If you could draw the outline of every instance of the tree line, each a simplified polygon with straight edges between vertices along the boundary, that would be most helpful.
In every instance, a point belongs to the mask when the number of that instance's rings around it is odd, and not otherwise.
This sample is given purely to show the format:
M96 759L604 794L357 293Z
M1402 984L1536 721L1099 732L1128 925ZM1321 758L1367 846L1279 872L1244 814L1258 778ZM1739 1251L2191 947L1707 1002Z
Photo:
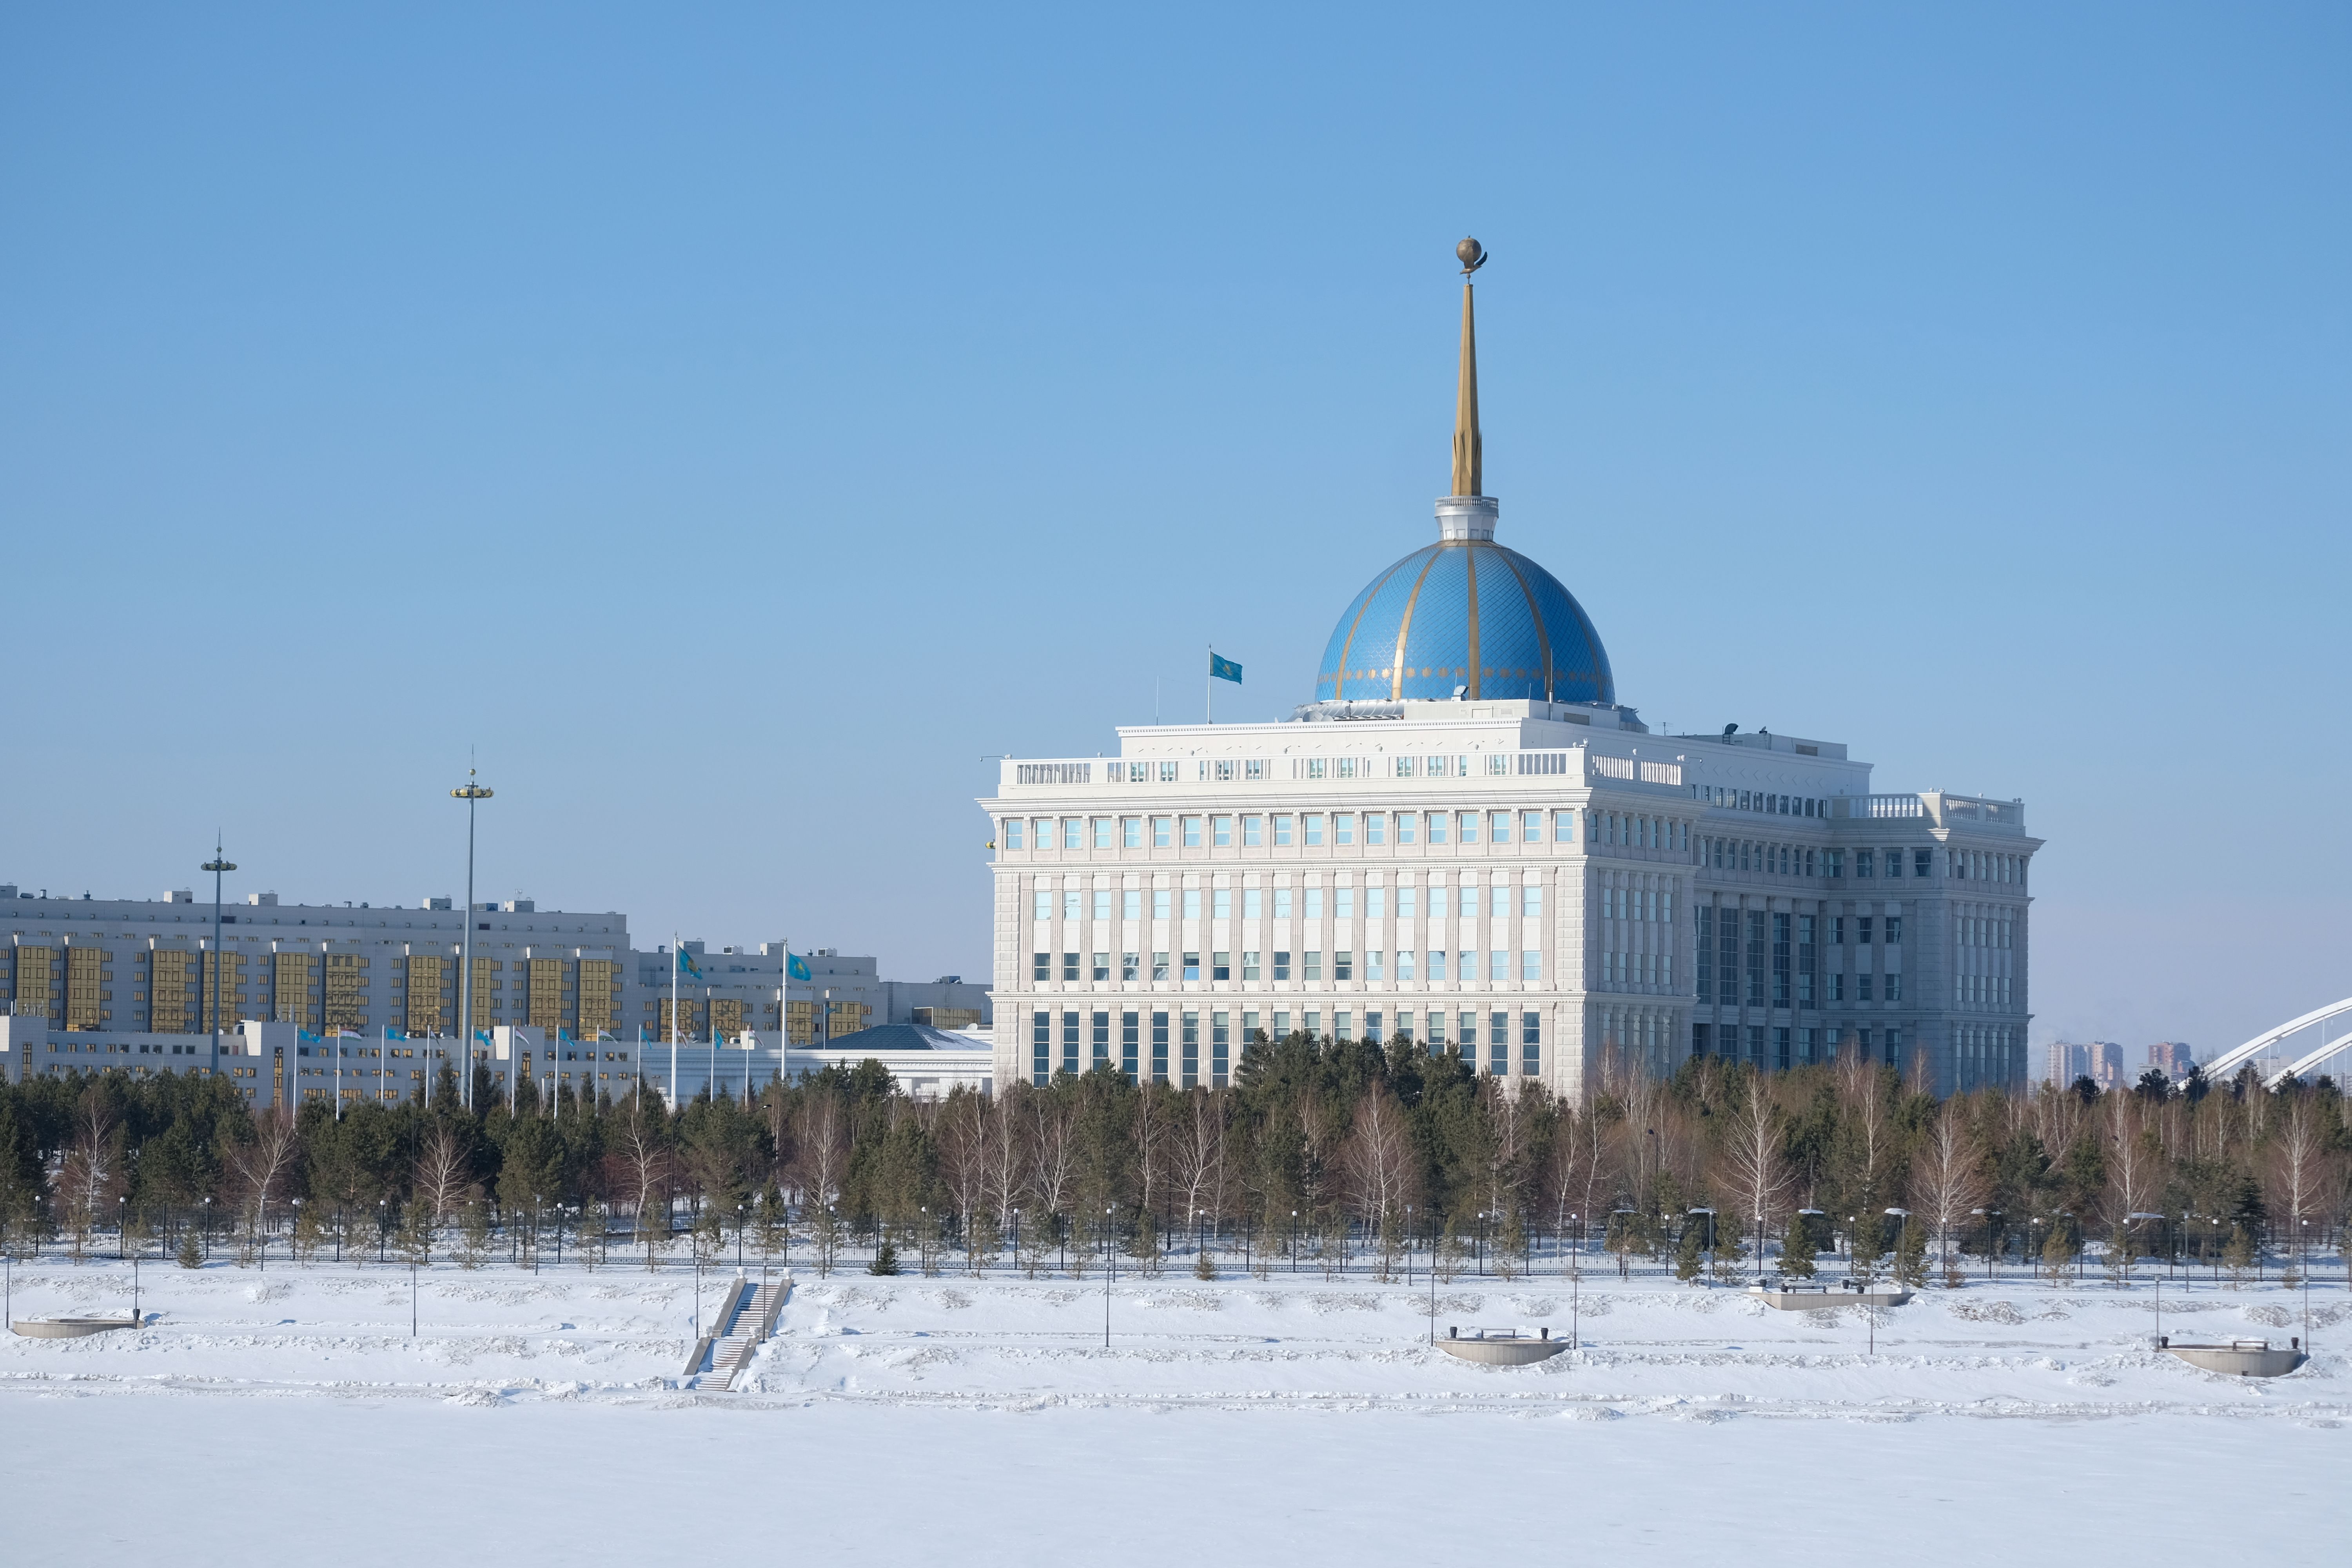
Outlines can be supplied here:
M669 1108L656 1093L541 1099L527 1081L504 1101L485 1073L469 1109L446 1071L427 1098L254 1111L225 1079L95 1071L0 1086L0 1246L161 1244L189 1262L220 1247L430 1257L573 1247L593 1262L637 1247L655 1264L683 1237L705 1251L812 1249L821 1268L862 1237L884 1268L910 1250L927 1270L992 1264L1083 1273L1113 1247L1155 1268L1167 1253L1239 1248L1259 1267L1276 1255L1392 1271L1414 1249L1447 1271L1470 1254L1507 1275L1571 1241L1696 1273L1762 1265L1804 1275L1833 1247L1856 1268L1921 1279L1969 1255L2062 1268L2094 1245L2109 1268L2174 1253L2258 1268L2265 1247L2295 1259L2343 1243L2352 1139L2333 1082L2171 1086L2157 1072L2129 1089L1986 1090L1939 1100L1894 1069L1856 1057L1778 1073L1705 1057L1658 1080L1612 1060L1577 1102L1478 1072L1453 1050L1297 1036L1247 1046L1231 1088L1180 1089L1102 1068L1034 1086L910 1100L875 1061Z

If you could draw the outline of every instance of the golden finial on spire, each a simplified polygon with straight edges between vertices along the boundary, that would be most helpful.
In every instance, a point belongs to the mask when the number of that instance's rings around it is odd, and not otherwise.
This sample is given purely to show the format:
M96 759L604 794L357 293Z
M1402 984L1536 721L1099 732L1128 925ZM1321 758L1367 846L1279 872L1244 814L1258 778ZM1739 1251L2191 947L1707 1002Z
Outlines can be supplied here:
M1471 275L1485 265L1489 256L1475 237L1465 237L1455 248L1465 279L1456 423L1453 447L1453 495L1474 496L1482 494L1483 468L1477 404L1477 387Z

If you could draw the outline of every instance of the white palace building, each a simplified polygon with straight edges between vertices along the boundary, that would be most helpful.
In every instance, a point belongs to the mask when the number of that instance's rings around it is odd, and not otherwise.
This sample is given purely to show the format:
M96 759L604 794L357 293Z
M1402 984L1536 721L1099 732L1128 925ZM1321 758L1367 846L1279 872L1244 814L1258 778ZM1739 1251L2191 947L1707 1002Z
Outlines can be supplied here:
M1496 541L1498 504L1482 491L1471 289L1465 277L1453 494L1436 502L1437 539L1380 571L1339 616L1309 701L1284 722L1121 727L1116 757L1004 760L993 796L994 1073L1000 1083L1103 1067L1181 1086L1225 1084L1258 1036L1421 1041L1573 1097L1612 1058L1659 1076L1707 1053L1781 1069L1853 1048L1927 1077L1938 1092L2027 1084L2029 838L2021 804L1932 792L1882 794L1843 743L1770 733L1654 734L1623 704L1595 625L1549 572ZM1465 240L1465 273L1484 258Z

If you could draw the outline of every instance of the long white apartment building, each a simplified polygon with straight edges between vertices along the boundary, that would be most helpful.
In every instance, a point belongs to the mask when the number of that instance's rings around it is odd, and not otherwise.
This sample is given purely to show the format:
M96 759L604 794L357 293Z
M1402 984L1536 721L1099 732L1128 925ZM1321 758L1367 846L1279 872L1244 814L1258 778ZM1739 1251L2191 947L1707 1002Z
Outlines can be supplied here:
M1938 792L1883 793L1843 743L1769 733L1654 734L1617 696L1596 627L1569 591L1533 560L1495 543L1498 504L1482 493L1467 285L1454 489L1437 504L1439 539L1389 565L1349 603L1334 627L1310 700L1285 722L1120 728L1116 756L1006 759L983 808L993 818L995 1066L1001 1082L1103 1068L1181 1086L1226 1084L1254 1037L1411 1038L1463 1054L1486 1070L1577 1095L1612 1058L1658 1076L1709 1053L1780 1069L1853 1048L1907 1069L1921 1064L1940 1091L2027 1081L2029 838L2021 804Z

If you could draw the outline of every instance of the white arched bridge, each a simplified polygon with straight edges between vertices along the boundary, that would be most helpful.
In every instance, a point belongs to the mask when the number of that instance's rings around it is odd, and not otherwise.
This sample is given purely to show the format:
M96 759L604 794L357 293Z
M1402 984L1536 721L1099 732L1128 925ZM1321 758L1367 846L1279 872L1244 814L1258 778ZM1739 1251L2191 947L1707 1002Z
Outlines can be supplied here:
M2225 1080L2248 1064L2258 1064L2264 1082L2273 1087L2288 1078L2305 1079L2332 1058L2352 1048L2352 996L2279 1024L2202 1065L2207 1078L2218 1083ZM2330 1024L2344 1019L2332 1040L2329 1037ZM2308 1040L2296 1038L2308 1034Z

